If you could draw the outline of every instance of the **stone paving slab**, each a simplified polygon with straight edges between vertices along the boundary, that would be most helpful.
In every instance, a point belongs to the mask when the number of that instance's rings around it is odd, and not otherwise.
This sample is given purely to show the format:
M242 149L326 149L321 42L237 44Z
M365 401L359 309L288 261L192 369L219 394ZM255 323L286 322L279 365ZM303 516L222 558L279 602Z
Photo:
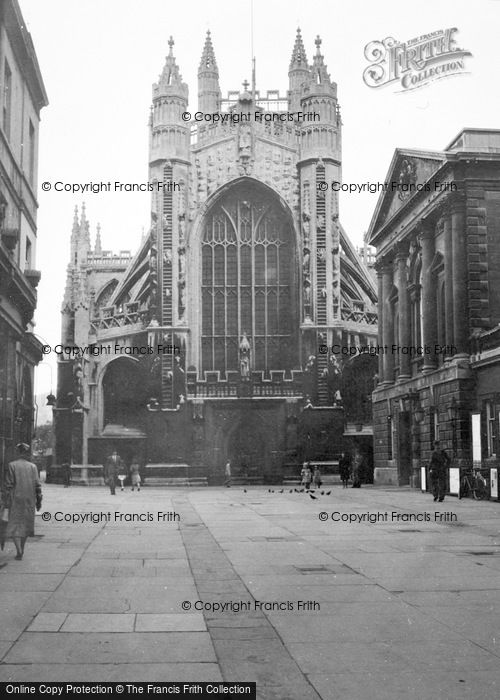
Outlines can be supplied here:
M90 632L83 634L69 632L64 634L26 632L12 647L3 661L6 664L72 664L80 662L86 664L97 664L108 663L125 664L140 661L162 663L183 662L187 659L195 659L199 662L215 662L216 660L209 634L205 632L146 633L142 632L113 634Z
M32 592L28 593L24 592L2 592L0 595L0 641L15 641L27 627L33 618L42 607L50 595L48 592Z
M67 613L44 613L42 612L35 616L28 629L28 631L37 632L58 632L61 628L64 622L68 616Z
M154 613L152 614L136 614L135 630L138 632L162 632L185 631L206 631L207 628L202 613L190 613L168 614Z
M135 623L135 614L126 613L124 614L111 614L107 613L101 614L93 614L69 613L60 630L62 632L80 632L84 633L103 632L133 632Z
M496 638L500 609L500 503L446 500L442 512L457 511L458 524L406 523L349 524L318 521L319 511L416 513L436 510L428 496L409 490L364 488L355 491L332 488L330 496L313 501L301 494L269 493L266 486L244 489L143 489L140 493L120 492L113 500L104 488L67 490L51 485L44 488L44 509L49 511L138 513L175 510L181 514L181 523L118 523L78 525L36 521L38 537L28 542L24 561L15 562L11 543L0 557L0 680L152 681L257 680L259 700L378 699L384 700L491 699L500 696L500 641ZM321 611L221 610L216 604L284 601L317 600ZM200 600L209 606L203 613L194 609L183 613L182 603Z
M2 573L1 578L1 588L2 594L8 592L26 592L49 591L54 591L64 578L64 574L42 574L20 573L16 574L10 573Z
M97 663L93 664L81 663L42 664L36 663L9 665L7 664L0 666L0 681L19 682L39 681L46 682L64 681L83 682L176 682L183 680L188 681L194 679L199 682L215 682L224 680L221 674L218 664L214 662L177 662L173 663L162 661L155 663L137 661L128 663Z
M444 698L456 700L492 700L497 697L500 686L497 682L491 682L491 674L487 672L471 672L457 674L453 672L429 673L423 674L412 670L400 669L398 673L391 673L384 670L367 674L361 673L339 673L334 675L320 674L309 676L311 682L323 700L372 700L379 697L385 700L432 700Z

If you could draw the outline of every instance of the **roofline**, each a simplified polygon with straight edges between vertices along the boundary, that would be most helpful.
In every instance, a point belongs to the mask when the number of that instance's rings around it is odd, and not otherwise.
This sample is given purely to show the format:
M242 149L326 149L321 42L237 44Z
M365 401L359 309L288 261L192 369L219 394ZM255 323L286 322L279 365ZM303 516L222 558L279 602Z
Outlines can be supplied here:
M412 149L396 148L394 152L385 177L384 182L388 182L390 174L394 168L395 164L400 156L406 155L417 156L424 158L434 159L443 163L446 159L447 154L442 151L427 151L419 149ZM367 230L367 240L370 245L373 245L372 241L374 230L373 230L380 214L383 203L385 200L385 192L381 192L377 202Z
M500 133L500 129L477 128L473 127L463 127L460 131L451 141L444 150L448 151L452 146L465 132L486 133L493 133L498 134Z
M31 35L27 29L18 0L7 0L4 4L2 18L6 33L11 41L14 54L24 70L27 83L31 92L35 106L38 111L43 107L48 105L48 98ZM13 12L13 24L7 24L6 19L8 15L9 9Z

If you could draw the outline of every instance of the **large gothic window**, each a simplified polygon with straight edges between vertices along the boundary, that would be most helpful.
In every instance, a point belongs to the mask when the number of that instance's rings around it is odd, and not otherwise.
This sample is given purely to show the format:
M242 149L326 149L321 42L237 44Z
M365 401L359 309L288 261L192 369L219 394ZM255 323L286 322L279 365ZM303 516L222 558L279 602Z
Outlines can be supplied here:
M296 365L297 350L296 333L296 305L293 263L295 259L291 224L281 205L260 186L240 183L216 203L205 219L202 238L202 370L238 370L238 351L241 338L245 333L251 346L251 365L253 370L275 370L290 369Z

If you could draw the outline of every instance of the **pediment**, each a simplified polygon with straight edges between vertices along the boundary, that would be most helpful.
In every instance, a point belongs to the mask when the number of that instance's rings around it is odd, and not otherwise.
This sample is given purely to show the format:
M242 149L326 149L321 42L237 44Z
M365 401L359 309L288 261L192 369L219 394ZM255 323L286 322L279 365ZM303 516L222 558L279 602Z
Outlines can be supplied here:
M442 166L446 159L443 153L437 152L397 149L394 154L393 158L384 182L386 186L379 198L369 229L369 241L371 242L381 228L389 221L415 197L419 195L421 191L433 191L433 177Z

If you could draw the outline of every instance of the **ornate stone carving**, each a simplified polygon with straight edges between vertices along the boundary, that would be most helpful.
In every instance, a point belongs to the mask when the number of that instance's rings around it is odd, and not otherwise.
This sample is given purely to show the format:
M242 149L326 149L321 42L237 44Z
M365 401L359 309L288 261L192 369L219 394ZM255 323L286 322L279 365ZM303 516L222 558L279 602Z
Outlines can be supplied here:
M246 334L244 332L240 342L239 349L239 355L240 375L243 380L249 380L250 374L251 348Z

